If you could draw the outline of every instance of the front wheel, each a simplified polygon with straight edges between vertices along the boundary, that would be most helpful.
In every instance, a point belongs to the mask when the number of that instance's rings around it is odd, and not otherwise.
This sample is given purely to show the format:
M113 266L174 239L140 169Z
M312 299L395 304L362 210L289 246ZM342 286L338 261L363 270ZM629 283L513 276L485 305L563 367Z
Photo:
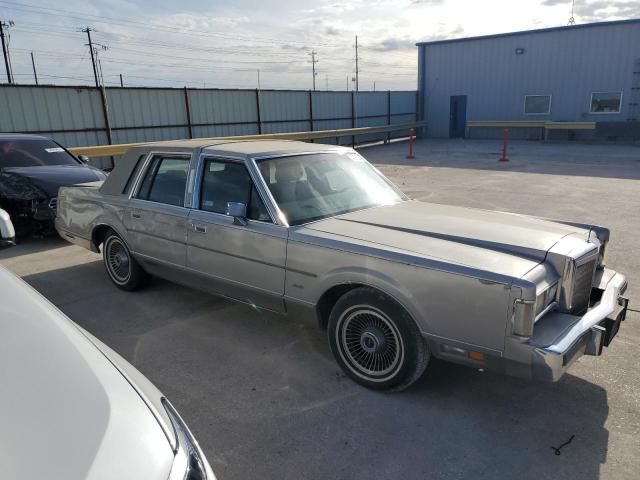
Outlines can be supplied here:
M403 390L413 383L423 374L429 359L429 350L417 326L405 309L392 299L378 291L367 287L360 287L350 291L340 298L331 311L328 328L328 333L331 349L338 363L346 374L360 384L369 388L381 390Z
M129 291L133 291L143 287L149 276L142 268L131 254L126 244L115 231L109 230L106 235L103 244L103 260L108 274L113 283L119 288Z

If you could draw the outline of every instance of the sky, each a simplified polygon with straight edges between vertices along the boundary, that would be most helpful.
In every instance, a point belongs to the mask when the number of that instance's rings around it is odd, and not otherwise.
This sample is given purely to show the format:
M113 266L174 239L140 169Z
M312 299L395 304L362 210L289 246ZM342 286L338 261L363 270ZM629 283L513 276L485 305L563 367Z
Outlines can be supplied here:
M566 25L571 15L571 0L353 0L348 2L311 0L182 0L63 0L40 0L10 1L0 0L0 20L16 23L8 31L12 70L17 83L35 83L30 55L33 51L39 83L84 85L95 83L84 27L91 27L105 85L120 85L120 73L125 86L290 89L312 89L313 80L311 51L316 52L316 89L353 90L355 71L355 37L358 36L359 90L415 90L417 78L417 42ZM640 0L575 0L575 24L640 17ZM0 82L6 82L5 66L0 63Z

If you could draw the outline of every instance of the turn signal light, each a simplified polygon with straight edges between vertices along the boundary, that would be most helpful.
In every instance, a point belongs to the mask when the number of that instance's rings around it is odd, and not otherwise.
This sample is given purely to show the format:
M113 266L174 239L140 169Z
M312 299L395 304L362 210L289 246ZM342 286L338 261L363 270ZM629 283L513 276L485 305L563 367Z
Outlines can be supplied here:
M468 353L468 358L471 360L485 363L485 356L484 354L480 352L471 351L469 352Z

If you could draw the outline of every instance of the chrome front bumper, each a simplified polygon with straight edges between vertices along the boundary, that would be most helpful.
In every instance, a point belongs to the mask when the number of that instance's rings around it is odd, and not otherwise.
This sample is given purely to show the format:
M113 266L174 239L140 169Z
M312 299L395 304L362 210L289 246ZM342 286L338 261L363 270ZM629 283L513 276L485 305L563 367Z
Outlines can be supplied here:
M548 314L536 324L533 336L526 341L511 344L504 353L507 361L506 373L518 376L557 382L573 362L583 355L600 355L604 346L608 346L626 315L628 300L623 295L627 286L626 278L621 274L611 270L605 269L599 272L594 288L603 292L600 301L581 316L554 312Z

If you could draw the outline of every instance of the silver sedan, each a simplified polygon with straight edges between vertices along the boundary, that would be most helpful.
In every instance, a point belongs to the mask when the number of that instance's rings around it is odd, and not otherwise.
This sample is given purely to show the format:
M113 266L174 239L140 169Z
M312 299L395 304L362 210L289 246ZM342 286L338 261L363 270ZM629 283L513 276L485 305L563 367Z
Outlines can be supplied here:
M115 285L126 290L141 288L152 274L282 314L312 317L325 331L337 362L352 379L370 388L399 390L419 379L431 357L522 377L556 381L582 354L600 355L615 335L626 315L626 277L604 266L610 231L602 227L495 212L412 201L353 149L297 142L271 141L245 142L192 140L151 144L131 149L103 184L60 189L56 225L62 237L97 252L102 251L107 273Z

